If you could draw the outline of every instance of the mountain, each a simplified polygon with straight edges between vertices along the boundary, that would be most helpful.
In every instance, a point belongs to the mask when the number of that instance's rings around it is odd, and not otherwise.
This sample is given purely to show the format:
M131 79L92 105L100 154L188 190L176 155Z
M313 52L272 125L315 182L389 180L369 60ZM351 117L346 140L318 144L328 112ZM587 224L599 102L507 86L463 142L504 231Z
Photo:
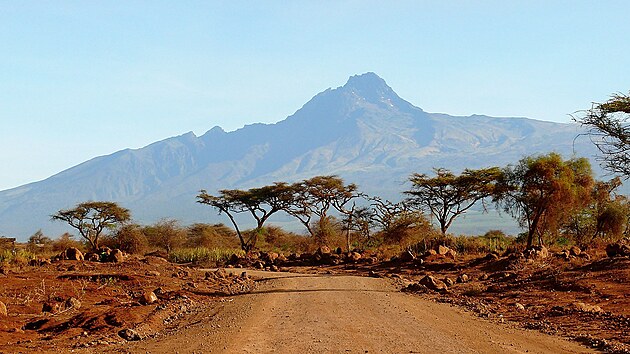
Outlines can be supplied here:
M136 222L149 223L165 217L180 219L183 223L221 221L209 207L196 204L195 197L200 189L246 188L278 181L290 182L322 174L337 174L349 182L357 183L362 191L398 200L409 175L414 172L428 172L434 167L444 167L457 171L467 168L476 168L514 163L525 155L555 151L569 158L574 152L580 156L593 156L596 150L587 138L574 139L582 130L578 125L554 123L522 118L497 118L479 115L464 117L426 112L401 98L375 73L351 76L344 86L319 93L292 115L275 124L253 124L229 133L216 126L201 136L190 133L160 141L139 149L128 149L87 161L42 181L0 192L0 234L24 239L40 228L51 235L67 230L67 225L49 222L50 214L88 200L106 200L115 201L131 210Z

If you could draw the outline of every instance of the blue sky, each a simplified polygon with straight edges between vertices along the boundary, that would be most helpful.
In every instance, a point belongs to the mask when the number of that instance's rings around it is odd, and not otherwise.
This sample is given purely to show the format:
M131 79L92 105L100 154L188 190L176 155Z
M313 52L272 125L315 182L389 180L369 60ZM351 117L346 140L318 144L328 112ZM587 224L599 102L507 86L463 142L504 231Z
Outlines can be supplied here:
M484 114L496 116L520 116L568 123L570 113L590 107L590 102L604 100L612 93L630 91L630 20L630 1L184 1L0 1L0 190L40 180L91 158L126 148L137 148L164 138L192 131L200 135L217 124L230 131L249 123L280 121L298 109L315 94L327 88L343 85L349 76L370 71L378 73L402 97L429 112L442 112L457 115Z

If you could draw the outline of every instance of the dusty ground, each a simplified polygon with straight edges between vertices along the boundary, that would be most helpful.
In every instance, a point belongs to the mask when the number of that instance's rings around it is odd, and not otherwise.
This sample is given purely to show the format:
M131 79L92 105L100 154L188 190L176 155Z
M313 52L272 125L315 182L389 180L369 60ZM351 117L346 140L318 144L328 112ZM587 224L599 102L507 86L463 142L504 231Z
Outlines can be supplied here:
M180 330L168 337L161 337L129 345L107 348L106 352L233 353L474 353L584 353L589 351L580 345L532 331L519 330L485 321L448 305L434 302L400 292L391 280L352 276L257 273L256 276L273 276L261 284L253 293L227 298L211 321L203 321Z
M132 258L120 264L64 261L48 265L0 270L0 300L7 305L8 317L0 317L0 353L33 352L198 353L215 352L236 353L283 352L419 352L588 352L588 347L605 352L627 353L630 345L630 258L611 258L593 254L592 259L575 258L566 260L554 257L533 261L509 258L458 257L453 259L431 255L422 262L365 262L331 265L283 267L282 273L247 271L257 282L240 276L243 269L232 269L233 275L174 265L158 257ZM443 279L467 274L471 280L451 285L447 292L419 291L402 292L403 288L428 274ZM142 304L141 297L148 290L154 290L160 299L154 304ZM124 329L133 329L143 340L127 341L118 334ZM81 306L65 306L69 298L77 298ZM45 303L52 304L53 312L41 312Z
M6 304L8 316L0 316L0 353L33 352L69 352L78 348L96 348L127 341L117 334L122 330L132 329L145 338L165 331L190 315L215 306L215 301L225 294L249 291L253 284L251 280L219 273L207 272L174 265L159 257L147 257L142 259L133 258L118 264L91 262L63 261L37 267L3 268L0 274L0 301ZM153 291L159 299L154 304L144 304L142 299L144 292ZM51 309L45 312L43 308L48 305ZM70 302L70 297L79 301Z

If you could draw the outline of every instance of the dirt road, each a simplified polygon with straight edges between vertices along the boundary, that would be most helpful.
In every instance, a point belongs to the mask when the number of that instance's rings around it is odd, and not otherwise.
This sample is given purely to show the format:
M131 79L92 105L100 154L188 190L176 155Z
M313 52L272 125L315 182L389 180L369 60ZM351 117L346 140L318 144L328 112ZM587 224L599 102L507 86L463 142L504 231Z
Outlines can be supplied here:
M255 274L251 275L267 277L254 293L224 299L222 306L211 313L202 314L188 325L169 335L134 343L124 347L110 348L113 352L188 353L524 353L576 353L591 352L577 344L535 332L514 329L477 318L454 307L425 300L420 297L399 292L387 279L346 276L305 275L267 272Z

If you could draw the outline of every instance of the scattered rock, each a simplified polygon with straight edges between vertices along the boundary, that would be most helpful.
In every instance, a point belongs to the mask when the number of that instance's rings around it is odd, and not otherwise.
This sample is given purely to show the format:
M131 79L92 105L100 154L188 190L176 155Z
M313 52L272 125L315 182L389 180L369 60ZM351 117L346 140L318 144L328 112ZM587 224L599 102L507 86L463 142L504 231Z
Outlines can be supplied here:
M549 253L548 249L544 246L532 246L532 247L526 250L524 254L526 259L544 259L548 257Z
M589 254L583 251L582 251L578 257L586 260L590 260L591 258Z
M521 311L525 310L525 309L524 305L523 305L519 303L515 303L515 305L514 305L516 309Z
M122 338L128 341L137 341L142 339L141 337L135 330L131 329L125 329L118 332L118 335Z
M155 270L151 270L144 273L148 276L159 276L162 274L159 271Z
M65 309L79 309L81 306L81 301L73 297L70 297L65 301L64 306Z
M376 278L380 278L381 276L377 273L372 270L371 269L368 273L368 276L371 277Z
M404 262L408 262L412 261L416 259L416 256L409 250L404 250L400 255L399 259Z
M600 306L594 305L589 305L582 302L576 302L571 304L570 308L577 311L582 312L599 313L603 312L602 308Z
M485 274L481 274L479 277L479 280L484 281L488 279L489 278L488 274L484 273Z
M83 261L84 257L81 251L76 248L72 247L65 250L65 258L63 259L78 261Z
M336 254L341 255L342 251L343 252L341 247L337 247L336 251L335 252Z
M454 259L456 258L457 252L451 249L449 249L445 255L445 256L449 258Z
M499 258L499 256L495 253L489 253L483 258L488 261L498 260Z
M446 255L450 250L450 248L446 246L440 245L437 248L437 254L442 255Z
M4 303L0 301L0 317L4 317L8 316L7 308L5 304Z
M329 247L327 246L321 246L317 249L316 253L320 255L327 255L331 253L331 251Z
M156 295L153 291L148 291L144 292L140 300L140 301L143 305L147 305L155 303L157 300L158 302L158 298Z
M453 286L456 283L450 278L447 277L443 279L443 282L449 287Z
M461 274L456 278L457 283L465 283L469 281L469 276L466 274Z
M42 306L42 313L47 313L45 312L51 313L55 313L59 312L60 308L60 304L56 302L50 302L46 301L48 302L44 302Z
M448 286L443 282L430 275L427 275L419 281L419 285L420 284L430 289L436 291L446 291L448 290Z
M582 251L579 247L575 246L572 246L569 250L569 254L573 256L579 256L582 252Z
M269 268L270 271L274 272L278 272L279 270L278 266L274 265L271 265Z
M356 252L350 252L348 255L347 259L352 262L358 262L362 257L362 255L360 253Z
M120 263L124 261L124 255L122 251L118 249L113 249L107 258L109 262L116 263Z
M433 256L438 254L438 252L434 251L436 250L431 249L427 251L425 255L428 256Z
M98 262L100 261L100 257L99 254L95 253L87 253L84 255L84 259L87 261L94 262Z
M606 252L608 256L609 257L626 256L630 256L630 247L626 244L616 243L614 244L610 244L606 246Z

